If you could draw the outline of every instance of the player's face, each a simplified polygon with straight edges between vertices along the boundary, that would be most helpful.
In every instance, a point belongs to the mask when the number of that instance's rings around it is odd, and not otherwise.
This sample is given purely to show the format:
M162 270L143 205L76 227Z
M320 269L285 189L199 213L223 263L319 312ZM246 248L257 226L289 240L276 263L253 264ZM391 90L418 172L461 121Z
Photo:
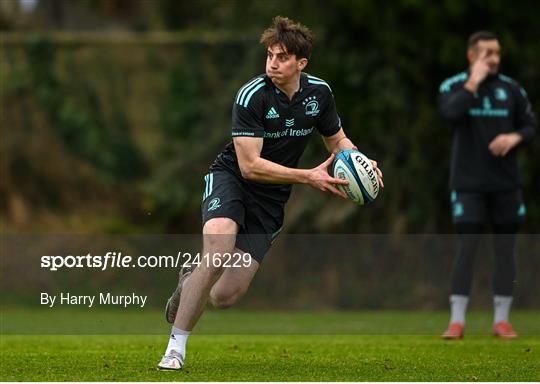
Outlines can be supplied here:
M287 53L280 45L275 45L267 48L266 73L276 84L286 83L300 73L307 63L307 59L304 58L297 61L296 55Z
M489 68L489 74L494 75L498 73L501 57L501 48L498 40L493 40L480 40L476 46L473 50L473 60L484 58L485 61Z

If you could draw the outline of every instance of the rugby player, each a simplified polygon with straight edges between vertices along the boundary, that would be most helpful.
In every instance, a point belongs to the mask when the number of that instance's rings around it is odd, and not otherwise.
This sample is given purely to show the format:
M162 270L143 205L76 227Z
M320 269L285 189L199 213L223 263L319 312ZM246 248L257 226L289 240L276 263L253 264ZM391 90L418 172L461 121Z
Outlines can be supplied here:
M533 140L536 128L535 117L525 91L516 81L500 73L501 44L492 32L481 31L470 35L467 48L468 69L444 81L440 86L439 105L442 116L451 123L453 131L450 183L453 218L458 236L458 249L453 262L450 294L451 317L449 326L442 336L446 339L458 339L464 336L465 318L473 276L473 264L480 234L484 232L486 224L490 224L494 233L493 239L495 266L492 286L494 309L493 334L502 338L514 338L518 336L509 321L509 316L516 274L514 254L515 235L526 214L526 209L522 195L522 181L516 157L519 149Z
M313 39L310 29L279 15L262 35L260 41L266 48L266 73L252 78L240 88L234 99L232 115L232 140L217 157L205 178L206 182L202 205L203 233L203 254L208 256L192 271L186 268L181 271L178 287L167 303L166 318L173 326L165 353L158 365L159 369L176 370L183 368L186 352L186 342L209 300L216 308L228 308L238 301L246 292L265 255L281 230L284 217L284 206L288 199L293 184L304 184L346 199L345 194L335 186L348 183L330 176L327 170L337 153L343 150L356 148L345 134L338 116L331 88L327 82L304 71L311 55ZM297 164L310 138L315 132L319 133L331 155L320 165L311 169L298 169ZM225 268L210 260L234 253L251 255L250 263L239 268ZM372 160L382 186L382 173Z

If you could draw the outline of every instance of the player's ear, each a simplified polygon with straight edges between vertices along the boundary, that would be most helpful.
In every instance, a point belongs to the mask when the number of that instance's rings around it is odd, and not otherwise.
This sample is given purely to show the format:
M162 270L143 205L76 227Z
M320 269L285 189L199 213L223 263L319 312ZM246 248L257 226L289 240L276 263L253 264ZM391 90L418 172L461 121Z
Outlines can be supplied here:
M474 63L477 60L478 56L478 50L476 47L472 47L467 49L467 58L470 64Z
M308 60L307 58L303 58L299 60L298 59L297 67L299 71L301 71L307 66Z

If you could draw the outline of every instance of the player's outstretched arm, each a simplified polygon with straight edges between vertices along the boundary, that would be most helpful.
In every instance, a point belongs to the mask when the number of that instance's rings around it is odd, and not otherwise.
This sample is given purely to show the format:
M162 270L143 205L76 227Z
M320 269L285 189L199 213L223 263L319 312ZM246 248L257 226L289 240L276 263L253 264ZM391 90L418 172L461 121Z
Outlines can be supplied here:
M347 181L331 177L327 171L333 160L334 156L333 154L324 162L315 168L309 169L299 169L286 167L260 157L263 144L263 138L243 137L235 137L233 140L242 176L247 179L260 182L280 184L307 184L317 189L333 193L346 199L346 195L335 187L336 183L346 185Z
M337 133L331 136L323 136L323 141L327 149L330 153L337 154L342 151L348 149L358 149L346 135L342 127Z

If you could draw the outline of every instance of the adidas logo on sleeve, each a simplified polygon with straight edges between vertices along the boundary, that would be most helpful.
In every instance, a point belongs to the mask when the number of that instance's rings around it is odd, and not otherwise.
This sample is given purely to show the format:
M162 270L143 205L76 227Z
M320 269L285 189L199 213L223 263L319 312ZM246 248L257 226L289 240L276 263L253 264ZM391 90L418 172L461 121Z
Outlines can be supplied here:
M271 107L266 116L266 119L273 119L278 118L280 117L278 113L277 112L274 107Z

